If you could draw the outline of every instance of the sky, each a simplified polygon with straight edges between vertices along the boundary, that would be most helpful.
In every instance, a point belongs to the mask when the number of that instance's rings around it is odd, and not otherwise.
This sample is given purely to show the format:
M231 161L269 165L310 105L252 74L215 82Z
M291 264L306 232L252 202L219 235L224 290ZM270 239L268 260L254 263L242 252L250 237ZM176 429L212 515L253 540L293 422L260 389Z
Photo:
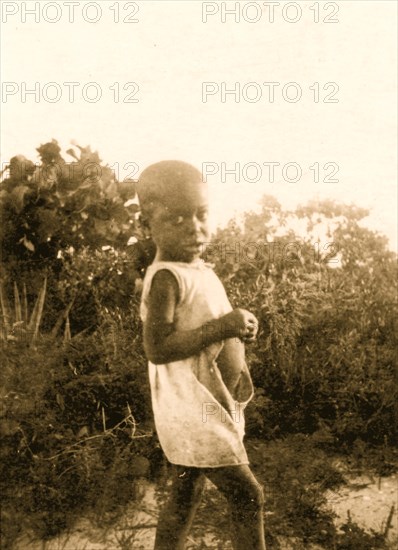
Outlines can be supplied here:
M337 2L249 2L153 1L137 2L1 1L2 15L1 62L2 95L1 110L1 163L18 153L37 161L36 146L55 138L65 152L73 142L97 150L104 161L114 167L119 178L136 177L148 164L165 159L180 159L196 165L206 175L210 188L212 227L257 206L264 193L275 196L286 209L313 199L331 198L371 209L367 226L388 236L391 249L397 250L397 179L396 74L397 3L392 0L341 0Z

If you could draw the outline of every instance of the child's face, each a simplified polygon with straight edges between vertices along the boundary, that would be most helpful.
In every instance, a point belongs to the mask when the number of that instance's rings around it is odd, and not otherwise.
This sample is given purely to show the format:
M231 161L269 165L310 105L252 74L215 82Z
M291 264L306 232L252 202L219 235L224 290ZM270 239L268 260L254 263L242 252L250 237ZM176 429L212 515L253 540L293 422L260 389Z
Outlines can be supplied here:
M187 183L178 193L162 198L162 202L155 207L149 222L152 237L157 247L159 260L168 261L176 261L189 263L200 256L209 238L209 234L207 218L208 214L208 201L206 184L193 184Z

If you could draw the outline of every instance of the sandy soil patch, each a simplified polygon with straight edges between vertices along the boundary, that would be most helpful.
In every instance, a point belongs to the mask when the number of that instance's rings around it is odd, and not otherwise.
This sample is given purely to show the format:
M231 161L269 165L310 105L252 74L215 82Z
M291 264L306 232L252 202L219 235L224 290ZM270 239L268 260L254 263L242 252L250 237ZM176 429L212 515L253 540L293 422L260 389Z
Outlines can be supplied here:
M49 541L38 541L30 540L26 537L17 544L14 550L152 550L153 548L158 508L155 485L143 480L143 497L140 505L131 506L118 523L108 530L95 528L86 519L79 522L71 532L65 533ZM349 478L347 486L343 487L338 491L327 491L328 504L337 514L336 525L346 522L349 513L352 520L368 530L373 529L378 532L384 531L388 517L394 505L394 511L388 536L391 541L398 540L397 499L398 476L396 475L375 479L369 476L353 477ZM194 540L191 536L187 544L187 550L192 550L200 548L219 549L213 533L209 533L200 541ZM294 549L294 541L282 541L285 550ZM223 550L230 550L231 546L224 546Z

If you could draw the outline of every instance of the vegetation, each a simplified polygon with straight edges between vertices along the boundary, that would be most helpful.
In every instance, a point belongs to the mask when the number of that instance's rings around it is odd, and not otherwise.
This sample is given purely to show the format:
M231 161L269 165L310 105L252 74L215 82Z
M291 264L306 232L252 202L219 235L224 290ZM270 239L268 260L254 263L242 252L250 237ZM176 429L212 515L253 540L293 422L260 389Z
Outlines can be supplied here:
M360 226L360 221L367 213L354 207L325 202L297 209L290 218L306 221L306 239L299 237L287 229L284 236L275 238L275 232L289 223L289 216L274 199L265 197L261 213L246 214L243 228L233 225L218 231L208 255L222 276L234 303L241 304L255 312L260 322L258 344L250 348L249 357L258 397L251 403L251 434L271 438L289 433L315 433L329 445L350 449L357 439L376 445L391 444L396 440L395 404L397 396L394 375L396 364L397 275L396 257L386 247L386 239ZM329 226L329 234L317 243L315 223ZM231 254L231 250L240 250L239 254Z
M133 182L117 182L111 169L101 163L97 153L92 152L89 147L84 148L77 146L79 157L72 148L67 153L73 158L73 162L66 162L61 155L57 142L53 141L37 148L41 161L38 166L21 155L12 158L9 167L9 173L2 183L0 193L2 222L0 231L2 259L1 278L9 295L12 284L26 285L28 302L33 300L41 287L44 277L48 279L46 313L43 319L45 329L54 322L65 308L71 309L71 329L76 332L94 327L99 317L92 289L99 282L109 285L109 293L112 293L112 275L117 275L123 258L103 254L103 247L113 247L122 254L126 262L128 237L141 234L136 221L137 205L134 201L135 193ZM134 274L123 268L122 279L127 285Z
M21 156L14 157L0 188L2 227L0 358L2 364L0 426L2 442L1 483L3 544L6 549L28 528L44 539L72 525L76 517L88 512L101 522L113 520L127 502L136 500L140 476L157 479L166 468L153 428L145 360L142 347L139 302L140 279L153 256L153 243L141 232L133 182L117 182L112 173L88 147L69 150L73 163L64 162L56 141L37 148L42 162L39 166ZM395 369L397 302L396 256L388 249L384 238L360 225L367 211L333 202L311 203L286 213L274 198L265 196L260 213L247 213L241 226L233 222L217 231L203 258L214 263L234 304L252 310L261 321L258 342L246 349L257 393L247 411L247 430L252 461L267 487L276 487L267 502L270 543L277 547L278 535L294 536L302 544L317 542L328 548L384 548L385 536L367 533L348 522L345 532L336 533L331 516L324 509L323 491L343 481L328 457L342 451L357 462L369 457L378 474L389 474L396 465L394 447L397 427ZM328 227L328 233L318 238L319 227ZM211 492L208 497L218 510L217 499ZM304 237L296 229L299 225L305 226Z

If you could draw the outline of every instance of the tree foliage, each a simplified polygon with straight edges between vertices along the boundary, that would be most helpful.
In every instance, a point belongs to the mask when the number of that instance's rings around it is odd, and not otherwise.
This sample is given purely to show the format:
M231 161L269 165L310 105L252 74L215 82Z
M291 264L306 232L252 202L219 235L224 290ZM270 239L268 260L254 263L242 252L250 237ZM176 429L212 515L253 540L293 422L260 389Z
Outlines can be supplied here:
M248 350L257 389L257 398L252 405L252 425L254 432L270 436L288 431L319 432L326 441L338 440L351 442L358 438L374 442L393 441L395 436L394 405L397 395L394 379L396 364L397 274L396 255L389 250L384 237L361 226L361 221L367 214L366 210L329 201L311 203L292 212L285 212L274 198L264 197L261 213L247 213L241 226L232 221L225 229L219 229L206 258L215 262L235 305L250 309L259 317L260 329L257 344ZM298 221L305 222L305 237L300 236L292 229ZM317 234L320 226L327 229L322 241Z
M42 161L37 165L20 155L12 158L9 167L9 175L1 182L0 203L2 218L1 238L3 263L7 266L7 272L18 278L22 268L33 266L31 271L37 271L46 266L54 269L57 264L61 264L60 257L71 250L78 251L84 247L95 250L107 245L118 248L125 246L135 230L135 215L138 209L137 205L126 202L136 197L133 182L118 182L109 166L104 165L96 152L92 152L90 148L77 146L79 154L70 148L67 153L73 158L72 162L65 162L58 144L55 140L40 146L37 150Z
M103 164L97 153L91 151L90 147L77 147L66 151L73 161L65 162L57 142L53 140L37 148L41 161L37 165L19 154L10 160L8 175L1 181L0 194L0 207L2 223L0 231L2 263L0 275L8 295L12 295L13 284L26 285L28 302L32 304L43 283L44 278L48 279L48 299L46 303L46 314L43 319L45 329L55 322L59 315L73 300L74 306L71 312L72 328L75 332L96 324L97 306L95 294L96 284L103 285L109 282L108 293L122 282L126 294L132 292L136 275L130 261L137 257L138 272L142 245L128 249L127 244L132 235L142 236L135 216L139 209L135 199L136 195L133 181L118 182L110 167ZM124 270L121 278L120 266L132 268Z

